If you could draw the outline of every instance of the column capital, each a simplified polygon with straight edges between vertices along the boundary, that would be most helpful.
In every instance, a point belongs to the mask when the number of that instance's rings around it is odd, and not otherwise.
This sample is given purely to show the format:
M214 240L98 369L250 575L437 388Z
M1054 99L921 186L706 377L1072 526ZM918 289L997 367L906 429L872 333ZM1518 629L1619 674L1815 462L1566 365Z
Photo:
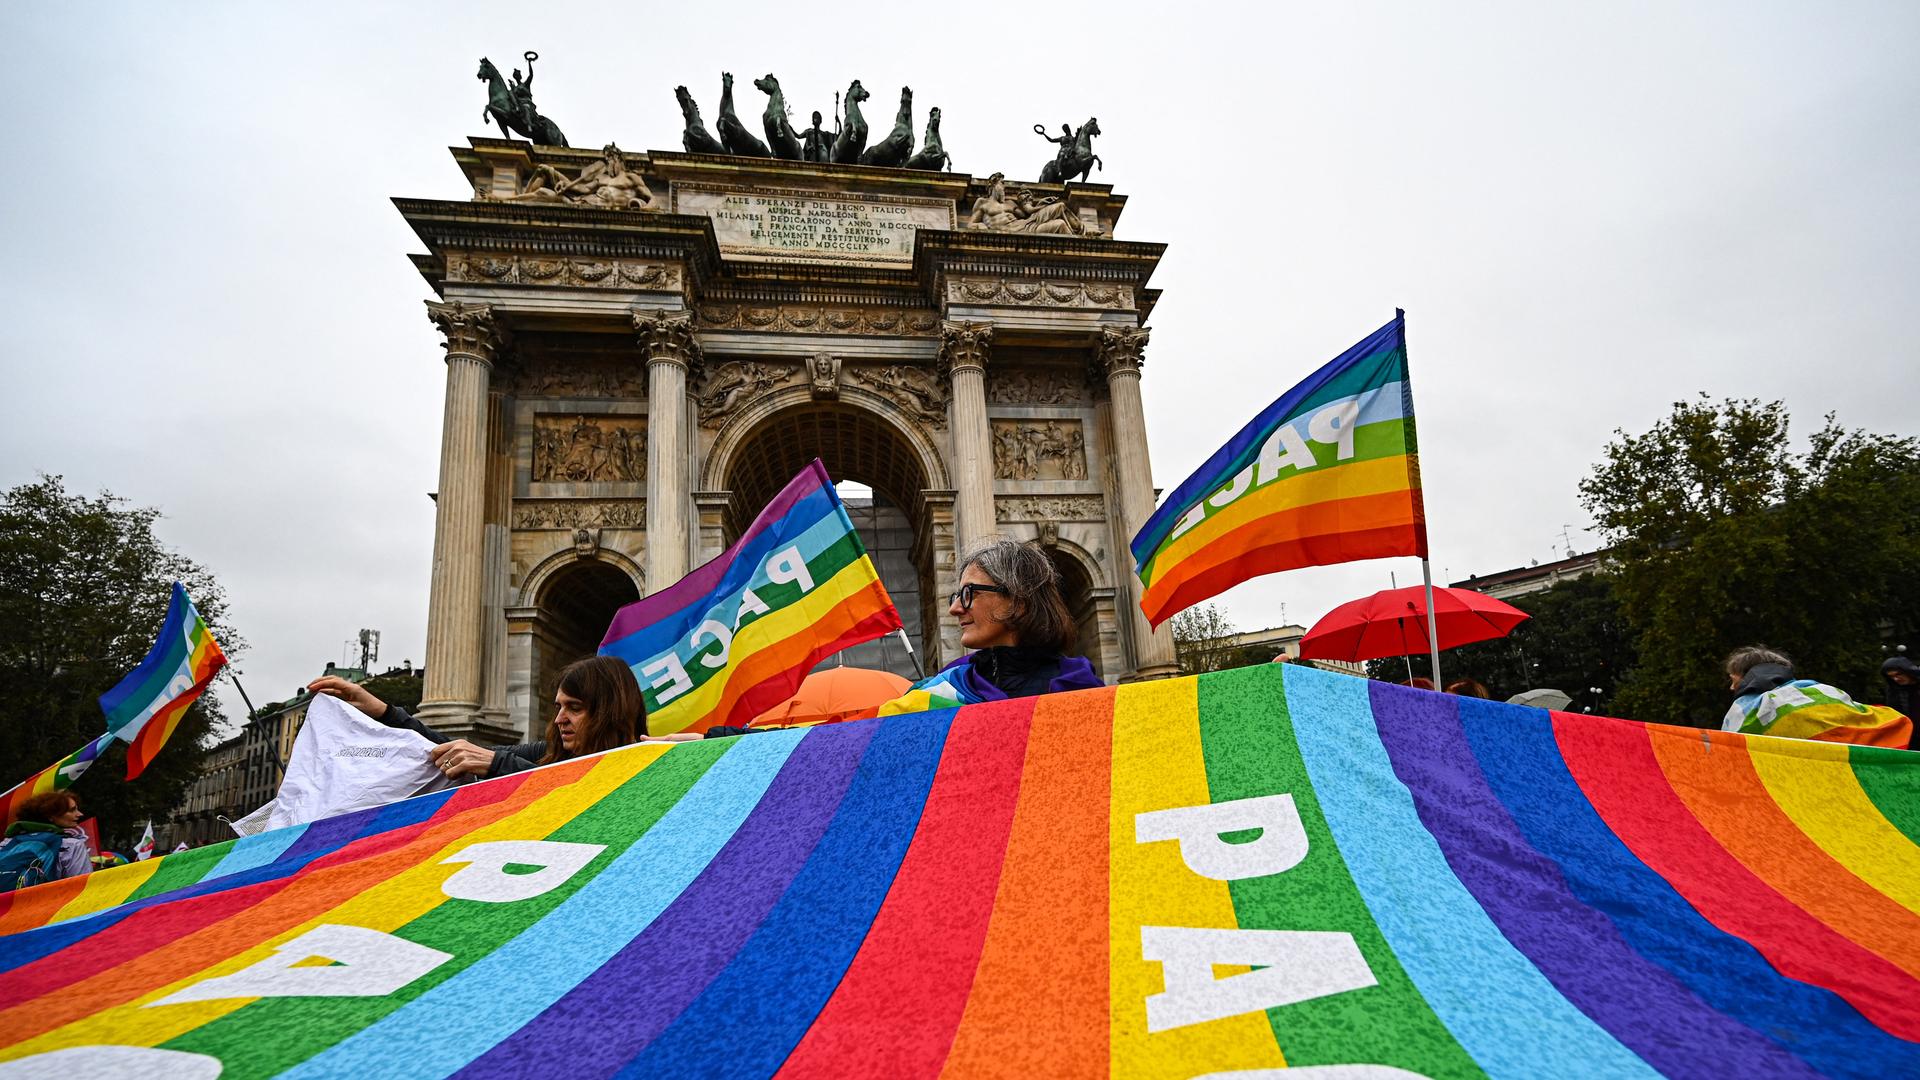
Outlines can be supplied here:
M1096 375L1108 382L1123 374L1131 374L1137 377L1144 364L1143 353L1150 336L1150 329L1146 327L1128 328L1102 328L1097 346Z
M449 359L456 355L471 357L491 366L510 341L510 334L495 320L493 307L485 304L470 304L460 301L447 302L427 301L429 318L445 337L444 345Z
M938 361L940 370L947 375L963 370L985 371L993 335L992 323L945 320L942 324L942 338Z
M702 351L695 337L693 314L689 311L657 312L636 308L631 313L632 323L649 364L660 363L674 364L690 372L698 373L702 360Z

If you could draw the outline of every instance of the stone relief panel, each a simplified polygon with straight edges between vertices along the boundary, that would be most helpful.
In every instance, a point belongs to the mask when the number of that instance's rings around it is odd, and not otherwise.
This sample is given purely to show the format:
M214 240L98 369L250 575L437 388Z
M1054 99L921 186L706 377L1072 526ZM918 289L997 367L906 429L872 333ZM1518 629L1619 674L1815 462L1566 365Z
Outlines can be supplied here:
M986 388L987 401L992 404L1029 405L1074 405L1087 403L1090 397L1084 372L1076 368L1019 368L1007 369L990 367L987 373Z
M1104 503L1100 496L1001 496L995 498L995 520L1003 524L1025 522L1056 523L1062 521L1100 521L1105 517Z
M449 255L446 266L446 280L450 282L537 285L555 285L664 291L677 291L681 288L682 275L680 267L625 260L601 260L570 258L538 258L509 255Z
M720 428L738 407L793 381L802 374L801 366L789 363L748 361L732 361L715 366L703 379L698 395L698 422L703 428Z
M1079 420L1026 420L996 419L991 421L996 479L1019 480L1078 480L1087 478L1085 438Z
M931 311L908 311L886 308L849 308L799 304L773 305L727 304L702 304L697 310L700 328L715 330L744 330L855 335L936 336L941 319Z
M603 528L644 529L646 521L645 502L641 499L586 500L564 499L515 500L511 526L518 530L597 530Z
M641 400L647 395L647 374L644 362L636 359L574 359L545 361L517 366L503 381L505 391L518 396L539 396Z
M1114 310L1134 310L1134 291L1129 287L1111 284L1074 281L1013 281L986 279L954 278L947 281L947 301L952 304L981 304Z
M577 483L602 482L644 483L646 479L646 421L639 417L541 414L534 419L531 481Z
M921 423L936 428L945 428L947 421L947 384L932 370L928 368L897 364L878 366L849 366L844 373L850 381L862 385L895 402Z

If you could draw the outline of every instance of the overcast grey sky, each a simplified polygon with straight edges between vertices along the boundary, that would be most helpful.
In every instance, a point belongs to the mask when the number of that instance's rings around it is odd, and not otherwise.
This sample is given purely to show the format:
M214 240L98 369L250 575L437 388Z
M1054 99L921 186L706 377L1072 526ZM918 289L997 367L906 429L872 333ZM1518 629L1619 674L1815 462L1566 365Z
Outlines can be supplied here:
M956 170L1031 179L1050 155L1030 127L1101 118L1102 180L1131 198L1118 237L1168 243L1144 387L1156 483L1169 490L1269 399L1406 307L1436 576L1463 577L1555 557L1566 524L1578 550L1591 546L1574 487L1617 427L1641 431L1694 392L1785 399L1806 432L1825 411L1871 431L1920 434L1911 318L1920 271L1919 4L1895 3L1522 3L1475 4L685 5L8 5L0 16L8 51L0 83L13 120L0 218L0 484L60 472L75 491L107 490L164 511L163 538L220 574L251 648L241 665L255 700L287 696L363 626L384 631L383 661L422 660L444 365L407 254L421 249L387 199L469 195L445 147L488 134L475 61L540 51L536 99L576 146L680 149L673 86L688 84L712 121L723 68L742 78L742 113L762 108L746 79L773 70L800 116L860 77L882 115L899 84L915 88L916 124L937 104ZM1338 602L1420 574L1413 559L1279 574L1222 598L1242 628L1312 621Z

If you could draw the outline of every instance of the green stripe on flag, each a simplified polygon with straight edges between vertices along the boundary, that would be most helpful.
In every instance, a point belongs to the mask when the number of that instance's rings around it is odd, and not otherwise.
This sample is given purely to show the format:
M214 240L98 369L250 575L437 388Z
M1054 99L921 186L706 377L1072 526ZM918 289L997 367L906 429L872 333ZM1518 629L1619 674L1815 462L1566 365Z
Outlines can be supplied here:
M1855 776L1868 797L1887 821L1916 844L1920 844L1920 766L1914 765L1912 752L1849 744L1849 760Z
M122 903L142 900L169 891L197 883L215 865L229 853L236 841L232 840L164 856L159 868Z
M1203 751L1211 800L1216 803L1275 794L1291 794L1308 838L1308 853L1299 865L1279 874L1228 883L1239 926L1246 929L1337 931L1352 934L1378 985L1267 1010L1268 1019L1289 1066L1365 1063L1399 1067L1434 1078L1484 1076L1420 995L1379 931L1331 835L1296 745L1280 669L1201 676L1198 683Z
M726 739L680 745L545 837L515 836L520 839L608 845L594 860L555 890L507 905L451 899L395 931L396 936L451 954L453 958L393 994L376 998L305 998L261 999L161 1045L165 1048L213 1055L228 1063L221 1080L244 1080L280 1073L356 1033L446 981L520 934L587 884L633 844L644 841L646 833L736 740ZM405 1047L395 1047L396 1069L404 1073Z

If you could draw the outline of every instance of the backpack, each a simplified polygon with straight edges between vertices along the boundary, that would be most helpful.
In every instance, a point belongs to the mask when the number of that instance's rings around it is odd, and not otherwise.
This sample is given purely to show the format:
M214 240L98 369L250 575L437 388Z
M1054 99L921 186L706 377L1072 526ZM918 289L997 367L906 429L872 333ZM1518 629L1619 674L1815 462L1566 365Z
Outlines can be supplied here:
M0 892L7 892L40 884L50 879L56 865L63 837L60 831L33 831L19 833L0 841Z

